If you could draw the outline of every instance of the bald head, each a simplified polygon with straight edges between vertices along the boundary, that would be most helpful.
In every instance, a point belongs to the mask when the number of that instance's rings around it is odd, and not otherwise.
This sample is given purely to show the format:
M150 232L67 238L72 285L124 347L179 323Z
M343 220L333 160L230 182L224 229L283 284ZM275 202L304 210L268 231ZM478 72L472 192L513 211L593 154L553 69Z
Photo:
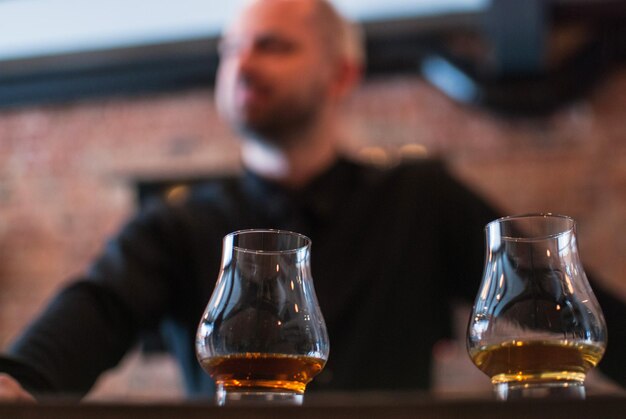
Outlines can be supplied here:
M346 60L359 66L362 66L364 58L363 45L361 34L358 27L354 25L339 14L332 4L325 0L303 0L312 3L312 23L323 43L328 49L328 51L332 56L341 60Z
M331 59L337 59L347 61L359 67L363 65L365 56L360 28L344 18L328 0L249 0L245 5L235 21L229 28L231 29L243 23L251 17L254 18L258 13L262 13L266 10L275 7L282 9L285 19L292 19L298 15L306 22L309 30L316 35Z
M248 3L224 34L221 47L221 57L216 86L216 101L221 115L246 138L282 146L293 145L333 117L331 110L334 105L349 92L357 77L350 77L360 69L358 41L350 24L341 17L329 3L323 0L256 0Z

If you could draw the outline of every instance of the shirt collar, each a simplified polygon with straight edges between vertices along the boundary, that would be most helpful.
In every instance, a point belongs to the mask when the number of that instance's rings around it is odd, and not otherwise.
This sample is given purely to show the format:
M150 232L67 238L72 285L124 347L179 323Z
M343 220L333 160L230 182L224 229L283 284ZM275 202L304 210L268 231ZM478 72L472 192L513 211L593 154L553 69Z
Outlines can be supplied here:
M357 164L343 157L339 157L333 164L303 187L296 190L292 190L257 175L250 171L246 170L243 179L245 192L257 203L261 205L272 215L279 215L292 211L300 211L312 217L317 221L322 221L332 216L346 196L355 186Z

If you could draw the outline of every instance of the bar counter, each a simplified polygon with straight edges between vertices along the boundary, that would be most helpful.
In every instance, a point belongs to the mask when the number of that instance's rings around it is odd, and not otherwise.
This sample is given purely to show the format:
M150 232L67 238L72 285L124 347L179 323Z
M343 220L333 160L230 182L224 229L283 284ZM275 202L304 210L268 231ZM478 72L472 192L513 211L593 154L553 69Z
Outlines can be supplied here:
M128 418L135 419L163 419L167 418L202 419L212 418L221 419L251 418L256 419L358 419L362 418L383 419L429 419L478 418L484 419L546 418L552 419L563 418L574 419L578 418L607 419L626 417L626 396L592 396L583 401L553 400L540 400L500 402L488 399L438 399L400 395L373 393L359 395L316 397L299 407L280 406L272 407L220 407L202 403L187 403L143 404L46 402L37 404L0 404L0 419L112 419Z

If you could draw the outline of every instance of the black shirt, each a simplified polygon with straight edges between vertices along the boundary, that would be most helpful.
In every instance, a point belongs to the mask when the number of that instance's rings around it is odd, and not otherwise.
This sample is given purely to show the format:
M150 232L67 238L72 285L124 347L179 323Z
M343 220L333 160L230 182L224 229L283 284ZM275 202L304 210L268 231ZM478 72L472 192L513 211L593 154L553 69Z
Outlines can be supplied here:
M426 389L430 383L431 349L438 340L451 336L450 304L458 299L472 303L480 282L484 260L484 226L499 215L471 191L452 178L440 163L422 160L384 171L342 159L303 189L291 191L248 173L242 176L211 180L196 186L184 202L152 204L129 222L109 244L84 277L66 287L9 350L9 356L0 362L0 369L7 371L33 392L57 392L81 395L89 390L101 372L116 365L145 330L159 329L171 351L181 363L188 394L212 396L214 386L209 376L200 369L194 350L196 328L213 289L219 270L223 236L233 231L250 228L275 228L300 232L312 238L312 271L315 288L330 338L330 356L324 372L308 386L312 389ZM616 333L623 348L626 311L620 303L600 291L599 300L606 313L611 337ZM616 375L624 378L626 361L608 351L603 364L619 369Z

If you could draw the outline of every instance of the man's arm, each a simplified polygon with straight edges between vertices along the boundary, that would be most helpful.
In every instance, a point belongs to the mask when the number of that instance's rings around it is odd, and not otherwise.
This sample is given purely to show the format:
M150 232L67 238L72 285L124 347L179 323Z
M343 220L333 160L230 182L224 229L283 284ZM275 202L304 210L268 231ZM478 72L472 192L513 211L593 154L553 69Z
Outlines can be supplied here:
M139 330L156 324L168 309L173 279L178 273L176 260L183 252L175 219L170 210L163 207L153 207L141 214L128 224L115 239L111 241L85 277L62 290L10 348L5 359L0 361L0 370L10 374L29 392L46 394L50 393L81 397L89 390L102 372L115 366L135 341ZM12 363L13 368L2 368Z

